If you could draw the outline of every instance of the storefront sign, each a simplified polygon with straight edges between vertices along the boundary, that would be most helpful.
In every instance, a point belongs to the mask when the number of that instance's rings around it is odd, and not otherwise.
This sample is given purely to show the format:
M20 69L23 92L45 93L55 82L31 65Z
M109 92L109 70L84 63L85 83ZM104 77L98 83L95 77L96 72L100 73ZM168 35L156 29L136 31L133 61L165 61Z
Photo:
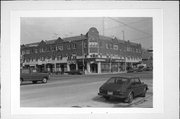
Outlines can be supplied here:
M102 61L103 62L107 60L103 59L96 59L96 61Z
M124 60L120 59L112 59L111 62L124 62Z
M69 59L68 64L75 64L77 62L73 60L70 60Z

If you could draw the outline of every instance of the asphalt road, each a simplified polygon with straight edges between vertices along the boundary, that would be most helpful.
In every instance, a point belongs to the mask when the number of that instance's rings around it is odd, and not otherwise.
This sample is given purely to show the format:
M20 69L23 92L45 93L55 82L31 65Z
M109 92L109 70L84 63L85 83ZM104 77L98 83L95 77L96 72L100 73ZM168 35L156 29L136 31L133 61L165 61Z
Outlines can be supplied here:
M21 102L20 100L21 107L140 107L149 108L153 107L152 100L153 93L152 92L152 72L140 72L138 73L118 74L114 74L92 75L66 75L52 76L50 81L46 84L37 83L39 84L33 84L30 82L25 82L21 85L20 96ZM97 95L99 87L108 79L113 76L117 76L115 75L128 76L126 75L138 76L140 77L142 81L148 84L149 89L145 98L139 97L135 98L132 104L123 103L121 100L117 99L111 99L110 101L106 101L105 99L100 96Z

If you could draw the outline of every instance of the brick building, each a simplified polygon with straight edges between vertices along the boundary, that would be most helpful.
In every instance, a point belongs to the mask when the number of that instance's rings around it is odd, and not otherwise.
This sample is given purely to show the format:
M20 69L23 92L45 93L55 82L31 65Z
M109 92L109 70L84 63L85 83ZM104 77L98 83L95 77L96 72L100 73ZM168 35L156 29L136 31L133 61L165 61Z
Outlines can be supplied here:
M126 41L115 38L108 37L100 35L96 28L92 27L85 35L82 34L78 36L64 38L62 39L59 37L58 39L47 41L43 41L36 43L21 45L21 66L24 68L32 68L40 71L57 72L61 72L75 70L81 70L88 74L89 73L100 73L119 72L123 72L127 70L125 68L135 66L138 62L142 61L142 53L141 44L134 43L129 41Z

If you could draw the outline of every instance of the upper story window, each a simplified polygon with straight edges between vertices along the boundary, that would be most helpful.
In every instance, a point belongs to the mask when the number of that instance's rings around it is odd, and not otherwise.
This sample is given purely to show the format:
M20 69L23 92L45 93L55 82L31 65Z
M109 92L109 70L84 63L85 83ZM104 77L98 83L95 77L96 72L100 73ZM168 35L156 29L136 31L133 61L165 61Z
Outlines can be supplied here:
M141 53L141 50L137 48L136 51L137 53Z
M106 49L109 49L109 45L107 43L106 45Z
M34 52L37 53L38 53L38 49L34 49Z
M113 48L114 50L118 50L118 45L114 45Z
M40 60L43 61L45 60L45 57L41 57Z
M72 47L72 49L76 49L76 44L73 44Z
M30 59L27 59L24 61L29 62L30 62Z
M58 55L60 56L57 56L57 60L62 60L62 55Z
M72 49L70 48L70 44L68 44L67 47L68 50Z
M50 47L46 47L46 51L49 52L50 52Z
M26 50L26 53L24 54L30 54L30 50Z
M92 47L98 47L98 43L96 42L89 42L89 46Z
M51 49L51 51L56 51L56 47L52 46Z
M39 51L41 52L44 52L44 49L42 48L41 47Z
M88 43L84 42L84 48L87 48L87 44Z
M109 44L109 48L112 49L113 49L113 44Z
M127 51L130 51L130 47L127 47Z
M25 53L25 51L23 51L22 50L21 55L24 55Z
M62 45L58 45L60 46L57 46L57 50L63 51L61 50L63 50L63 46Z

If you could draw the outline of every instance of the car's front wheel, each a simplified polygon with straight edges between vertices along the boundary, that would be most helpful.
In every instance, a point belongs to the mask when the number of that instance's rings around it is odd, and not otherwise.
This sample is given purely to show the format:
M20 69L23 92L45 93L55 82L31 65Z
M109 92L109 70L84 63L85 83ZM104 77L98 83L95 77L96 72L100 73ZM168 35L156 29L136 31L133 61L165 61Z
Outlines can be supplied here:
M42 79L42 83L47 83L47 78L45 77Z
M128 96L125 100L126 103L132 103L134 96L132 92L130 92Z

